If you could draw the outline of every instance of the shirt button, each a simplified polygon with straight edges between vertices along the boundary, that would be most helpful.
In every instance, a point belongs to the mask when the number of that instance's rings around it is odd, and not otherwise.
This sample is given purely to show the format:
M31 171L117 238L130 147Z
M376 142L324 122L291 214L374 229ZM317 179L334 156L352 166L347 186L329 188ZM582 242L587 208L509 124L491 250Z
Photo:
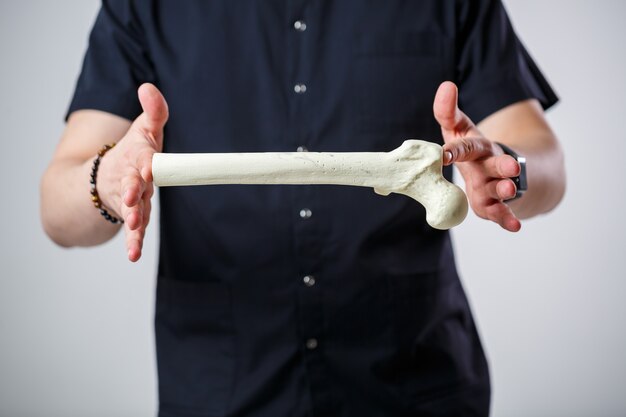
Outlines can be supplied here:
M317 339L313 338L311 338L307 340L305 345L308 350L313 350L317 348L318 347L318 343Z
M300 210L299 214L302 219L308 219L312 216L312 212L311 210L307 208L304 208Z
M308 149L304 146L298 146L297 148L297 152L308 152Z
M297 20L296 22L295 20L293 27L294 25L295 30L300 31L298 32L303 32L306 30L307 26L305 22L301 20Z
M305 84L299 83L294 86L294 91L299 94L302 94L306 92L307 88Z
M316 281L314 277L310 275L306 275L308 276L303 277L303 281L306 286L311 287L315 285Z

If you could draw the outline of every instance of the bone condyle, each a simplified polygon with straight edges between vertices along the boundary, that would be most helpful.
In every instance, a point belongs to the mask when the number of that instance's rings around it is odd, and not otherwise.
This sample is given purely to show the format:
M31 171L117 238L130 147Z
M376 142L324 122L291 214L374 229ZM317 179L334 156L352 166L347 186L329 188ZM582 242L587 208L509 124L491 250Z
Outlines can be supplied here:
M447 181L442 174L442 148L438 144L419 140L406 140L401 146L390 152L346 152L342 153L308 152L226 153L173 154L163 153L154 153L152 165L154 183L158 186L172 186L238 184L321 184L372 187L378 194L385 195L396 193L407 195L422 204L426 210L428 224L437 229L448 229L461 223L467 214L468 206L465 194L459 187Z

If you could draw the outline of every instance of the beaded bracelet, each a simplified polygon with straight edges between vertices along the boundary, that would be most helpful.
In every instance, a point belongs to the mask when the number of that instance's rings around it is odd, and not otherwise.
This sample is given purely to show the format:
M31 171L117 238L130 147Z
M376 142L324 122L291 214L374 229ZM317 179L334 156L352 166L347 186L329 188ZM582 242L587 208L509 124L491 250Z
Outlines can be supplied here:
M111 149L115 146L115 143L105 145L98 151L97 156L94 160L91 171L90 178L91 191L90 192L92 201L95 207L106 220L114 224L120 223L124 223L122 219L118 219L118 218L110 214L106 208L102 203L99 197L98 192L96 188L97 178L97 173L102 157Z

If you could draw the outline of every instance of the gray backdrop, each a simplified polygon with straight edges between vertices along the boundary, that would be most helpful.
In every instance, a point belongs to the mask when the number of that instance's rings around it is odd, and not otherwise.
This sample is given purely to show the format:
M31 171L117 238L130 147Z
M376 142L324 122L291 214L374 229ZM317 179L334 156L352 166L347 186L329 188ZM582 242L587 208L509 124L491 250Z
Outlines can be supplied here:
M563 99L548 117L565 146L569 184L565 200L555 212L524 223L522 232L513 236L471 215L454 233L459 265L491 363L494 388L493 416L626 416L626 368L624 242L626 223L625 187L626 49L623 44L626 37L626 1L506 0L517 31ZM89 30L98 7L97 0L31 1L0 0L0 130L0 186L2 191L0 249L0 417L153 416L157 406L152 321L157 236L154 226L149 231L144 258L136 266L127 262L120 237L99 248L62 250L47 240L40 228L38 182L63 129L63 117L78 73Z

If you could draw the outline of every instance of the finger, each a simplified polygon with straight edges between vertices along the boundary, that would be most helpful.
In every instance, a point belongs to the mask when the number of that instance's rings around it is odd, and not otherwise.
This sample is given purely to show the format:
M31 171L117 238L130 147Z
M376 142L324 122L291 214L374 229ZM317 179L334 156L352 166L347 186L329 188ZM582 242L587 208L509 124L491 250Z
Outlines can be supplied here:
M446 152L449 154L448 165L452 163L458 162L475 161L493 155L492 142L486 139L480 137L476 138L464 137L465 138L455 139L444 144L443 149L445 159Z
M142 222L145 229L148 225L150 220L151 208L151 201L149 197L144 200L143 217Z
M521 228L521 223L513 213L509 206L501 202L497 202L487 207L486 211L488 219L500 225L504 229L511 232L518 232Z
M142 220L142 224L140 229L129 231L127 235L127 243L128 257L131 262L136 262L141 258L146 229L149 222L151 207L151 202L149 198L143 201Z
M452 135L459 134L463 135L475 127L473 123L458 107L458 90L455 84L447 80L440 85L436 93L433 105L433 112L436 119L440 125L444 136L445 141Z
M144 182L149 183L153 182L152 169L152 158L156 150L147 147L141 151L137 153L137 158L135 162L137 168Z
M122 202L121 211L126 227L130 230L137 230L142 226L143 220L143 203L142 199L146 185L138 175L125 175L121 181L123 201Z
M145 226L143 221L144 215L143 213L144 209L144 202L142 199L138 204L134 206L129 208L129 210L126 222L130 230L138 230Z
M143 110L142 115L137 119L138 127L145 133L153 139L159 150L162 149L162 130L167 121L169 113L167 103L160 91L152 84L145 83L138 88L138 97Z
M121 190L122 200L123 204L129 207L133 207L140 201L142 196L145 189L145 183L139 175L135 174L130 174L123 177L121 183Z
M135 262L140 259L142 253L143 239L143 235L144 229L139 230L129 231L126 235L126 243L128 259L132 262Z
M154 195L154 188L153 183L146 183L145 185L145 189L143 194L143 198L149 202L151 197Z
M516 187L514 183L511 179L495 179L488 182L485 186L486 193L489 198L494 200L505 201L512 198L516 196Z
M121 216L124 222L124 228L130 231L138 230L142 225L142 217L143 219L142 207L143 203L139 203L135 205L130 207L122 203L121 210Z
M124 212L126 220L124 227L126 238L127 255L130 262L135 262L140 259L147 226L149 223L151 208L151 201L150 199L153 194L153 188L152 184L148 184L139 204L132 207L124 206Z
M138 210L133 207L131 208L124 205L122 207L122 211L125 221L124 225L125 241L128 259L132 262L136 262L141 256L141 249L142 251L144 229L143 227L135 228L131 227L134 220L138 214Z
M486 159L484 164L486 176L487 175L493 178L512 178L520 175L520 165L514 158L509 155L502 155Z

